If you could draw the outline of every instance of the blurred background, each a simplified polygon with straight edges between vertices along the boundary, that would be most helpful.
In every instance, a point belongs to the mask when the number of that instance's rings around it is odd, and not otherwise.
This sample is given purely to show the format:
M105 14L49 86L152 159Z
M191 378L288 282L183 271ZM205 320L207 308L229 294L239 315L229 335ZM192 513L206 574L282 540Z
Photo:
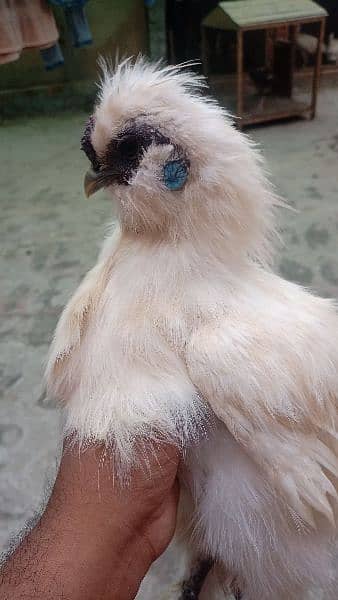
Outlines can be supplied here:
M236 123L261 145L272 179L280 193L296 211L281 210L279 217L284 243L275 265L284 277L300 283L325 296L338 297L338 4L336 0L237 0L220 3L210 0L19 0L0 0L0 245L1 249L0 352L0 547L4 550L10 538L40 504L48 482L52 482L58 459L60 434L59 417L50 399L45 396L42 383L43 366L53 330L65 302L94 261L113 211L103 193L86 202L82 186L87 160L80 150L80 137L96 96L97 56L135 55L141 52L154 59L175 62L200 59L195 69L207 75L212 93L237 117ZM177 549L171 549L143 584L140 599L175 598L164 587L178 582L183 560Z

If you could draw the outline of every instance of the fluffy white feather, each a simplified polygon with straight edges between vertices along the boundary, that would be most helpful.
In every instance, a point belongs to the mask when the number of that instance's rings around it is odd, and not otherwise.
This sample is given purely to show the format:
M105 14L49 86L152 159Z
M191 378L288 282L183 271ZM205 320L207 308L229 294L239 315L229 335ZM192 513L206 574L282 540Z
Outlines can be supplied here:
M51 349L47 372L48 389L65 405L65 433L76 435L82 441L103 441L112 445L120 460L122 472L134 460L133 447L137 436L168 437L188 450L180 481L188 489L195 525L193 540L202 555L211 554L224 572L232 574L240 583L246 600L282 600L298 598L313 584L319 584L329 592L332 583L331 547L336 534L338 460L337 437L338 355L337 342L338 320L335 305L275 276L268 267L273 251L275 207L280 204L264 174L261 156L250 140L234 128L228 115L213 101L201 95L201 80L184 69L151 65L142 59L120 63L112 72L105 66L98 100L87 136L99 165L96 169L118 208L120 225L105 243L99 259L68 304L60 320ZM131 172L120 166L120 182L109 181L121 138L131 131L149 138ZM187 182L179 191L168 190L163 179L163 165L174 156L183 156L189 166Z

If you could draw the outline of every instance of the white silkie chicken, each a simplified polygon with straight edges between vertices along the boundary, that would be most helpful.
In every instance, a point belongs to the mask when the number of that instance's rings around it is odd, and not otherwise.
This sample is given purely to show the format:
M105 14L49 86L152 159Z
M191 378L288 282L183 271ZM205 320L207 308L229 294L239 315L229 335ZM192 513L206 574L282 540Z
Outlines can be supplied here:
M80 440L109 443L119 459L122 475L135 460L134 443L141 436L168 438L185 450L180 482L194 522L193 544L200 556L211 556L224 574L233 576L245 600L297 600L314 584L326 589L326 599L332 592L332 545L336 535L338 457L337 444L338 352L338 318L334 304L276 276L268 267L275 234L274 210L278 202L263 173L261 157L248 138L234 128L227 114L213 101L200 95L202 81L196 76L177 67L163 67L141 60L123 62L111 72L105 67L98 103L83 135L82 146L93 165L85 180L88 195L105 187L118 207L119 225L105 242L98 261L70 300L58 324L49 359L47 378L50 392L65 404L65 433L75 435Z

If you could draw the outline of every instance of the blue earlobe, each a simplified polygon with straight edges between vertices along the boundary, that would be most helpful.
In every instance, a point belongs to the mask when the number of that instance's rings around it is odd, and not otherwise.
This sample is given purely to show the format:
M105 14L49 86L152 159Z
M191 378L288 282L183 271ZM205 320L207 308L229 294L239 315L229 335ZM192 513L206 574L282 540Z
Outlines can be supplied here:
M163 170L163 178L164 184L166 188L173 191L180 190L184 185L187 179L188 175L188 164L183 160L177 159L168 162L164 165Z

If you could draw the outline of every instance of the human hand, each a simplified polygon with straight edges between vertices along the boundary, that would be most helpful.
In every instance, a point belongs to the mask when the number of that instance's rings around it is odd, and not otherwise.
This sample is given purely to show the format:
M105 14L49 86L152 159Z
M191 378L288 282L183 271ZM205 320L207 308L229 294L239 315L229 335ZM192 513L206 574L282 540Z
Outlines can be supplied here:
M54 488L46 509L37 525L27 536L4 567L0 576L2 600L18 600L24 597L40 600L55 600L60 597L66 600L130 600L135 597L141 582L153 561L162 553L170 541L175 529L178 497L178 486L176 477L179 460L178 449L169 444L159 443L152 447L145 441L139 448L139 466L130 473L128 484L122 485L117 476L112 453L103 446L90 446L83 451L75 444L66 442Z
M174 533L179 492L178 483L176 476L179 462L179 451L175 446L167 443L148 443L144 441L138 445L138 467L133 468L123 483L117 474L117 469L111 452L103 446L91 446L81 452L76 445L65 443L63 455L54 491L56 497L63 496L67 489L68 501L77 514L88 510L88 502L91 501L91 510L98 509L99 515L93 516L95 522L99 521L108 528L114 514L114 528L116 524L115 516L119 516L119 532L137 538L144 546L143 552L147 551L152 562L166 549Z

